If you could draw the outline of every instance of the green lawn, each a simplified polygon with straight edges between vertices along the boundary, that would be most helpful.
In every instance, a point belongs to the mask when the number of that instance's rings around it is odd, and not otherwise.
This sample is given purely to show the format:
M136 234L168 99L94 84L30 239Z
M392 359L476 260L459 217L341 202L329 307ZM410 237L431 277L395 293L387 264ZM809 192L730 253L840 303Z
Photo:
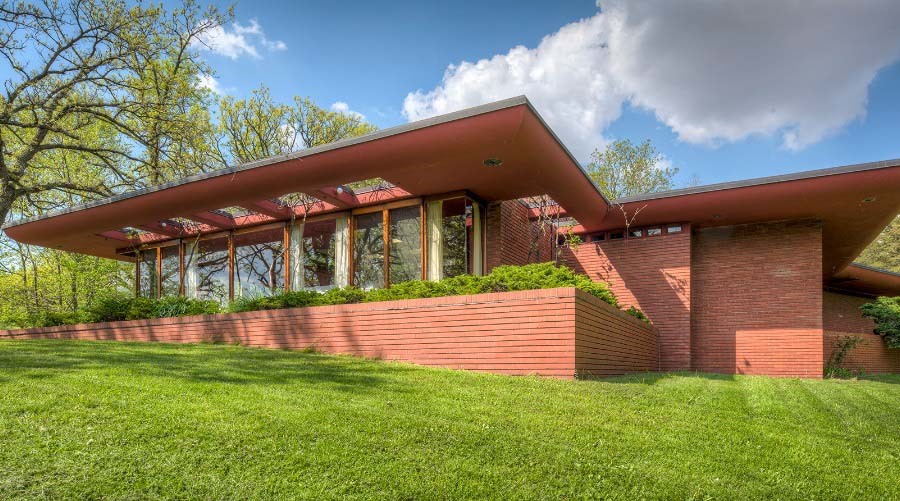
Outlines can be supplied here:
M646 375L598 381L561 381L529 377L508 377L432 369L346 357L212 345L178 345L48 341L0 341L0 498L344 498L665 498L900 499L900 376L863 381L819 381L686 374Z

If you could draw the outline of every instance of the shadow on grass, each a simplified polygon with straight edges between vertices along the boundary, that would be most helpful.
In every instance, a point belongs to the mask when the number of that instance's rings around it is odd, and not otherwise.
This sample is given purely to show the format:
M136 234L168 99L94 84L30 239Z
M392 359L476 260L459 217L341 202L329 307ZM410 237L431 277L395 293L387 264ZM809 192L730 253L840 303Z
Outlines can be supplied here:
M305 352L241 347L222 345L196 345L91 341L42 340L38 341L0 341L0 373L30 378L50 377L56 371L69 371L108 369L131 372L144 376L179 378L200 383L247 384L288 384L295 383L326 384L337 389L354 392L364 391L388 384L396 391L403 372L415 369L396 364L377 364L361 358L348 356L329 356Z
M621 384L638 384L653 385L674 378L691 378L721 381L734 381L737 376L730 374L722 374L682 371L680 372L649 372L637 373L619 376L579 376L579 380L592 381Z

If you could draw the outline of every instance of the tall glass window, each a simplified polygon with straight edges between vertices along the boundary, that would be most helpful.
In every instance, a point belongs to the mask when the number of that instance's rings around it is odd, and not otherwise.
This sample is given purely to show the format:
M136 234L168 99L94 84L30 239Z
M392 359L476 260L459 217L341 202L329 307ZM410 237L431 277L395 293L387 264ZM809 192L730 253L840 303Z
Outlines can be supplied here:
M274 228L253 232L237 234L233 237L234 253L234 297L255 297L271 295L281 292L284 288L285 271L284 266L284 228L280 226Z
M223 236L200 241L195 245L190 245L186 257L188 268L185 280L189 295L195 298L203 300L213 300L225 305L229 299L229 274L228 265L229 257L227 237Z
M160 248L161 260L160 292L162 296L176 296L180 294L180 284L181 280L180 275L181 261L179 244Z
M422 241L421 210L419 205L407 207L400 208L389 211L389 244L390 248L389 261L389 272L391 284L422 278Z
M466 199L462 197L443 201L441 236L442 278L447 278L468 273L469 261L468 257L470 253L469 222Z
M468 273L478 275L482 273L482 257L481 218L479 204L465 197L432 201L427 204L427 215L428 223L427 232L428 258L427 277L432 281Z
M354 284L363 289L379 288L385 286L384 265L384 255L385 249L384 236L383 213L379 211L355 216L355 220L353 240L354 270Z
M335 286L335 269L336 249L335 245L336 223L335 219L310 223L305 223L302 240L303 248L303 287L322 290Z
M151 298L156 298L158 293L158 279L157 256L157 249L151 249L140 251L138 263L139 269L139 283L140 287L139 292L140 297Z

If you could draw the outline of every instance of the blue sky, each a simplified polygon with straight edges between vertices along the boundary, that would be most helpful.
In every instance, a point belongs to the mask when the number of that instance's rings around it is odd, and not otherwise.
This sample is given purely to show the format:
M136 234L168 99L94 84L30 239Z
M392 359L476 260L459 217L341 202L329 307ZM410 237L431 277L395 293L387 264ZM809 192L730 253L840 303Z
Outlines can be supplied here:
M233 45L205 52L220 92L241 96L264 83L278 100L306 94L325 107L340 101L382 128L511 95L526 94L579 158L585 159L590 149L612 139L651 140L667 161L682 169L676 181L683 185L695 174L704 184L860 162L900 157L900 39L892 2L868 9L823 8L811 13L797 8L782 10L778 1L751 13L735 4L681 6L677 12L661 0L646 2L639 8L617 1L603 2L600 8L592 1L531 2L515 1L479 2L237 2L234 25L223 26ZM448 65L485 60L484 64L459 67L445 76Z

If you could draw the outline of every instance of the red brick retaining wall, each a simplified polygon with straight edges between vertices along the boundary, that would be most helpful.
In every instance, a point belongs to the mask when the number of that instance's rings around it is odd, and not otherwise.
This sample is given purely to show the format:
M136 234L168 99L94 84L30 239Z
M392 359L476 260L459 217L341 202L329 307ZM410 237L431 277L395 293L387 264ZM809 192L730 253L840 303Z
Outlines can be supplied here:
M691 271L692 289L691 326L692 368L699 371L784 376L821 377L823 372L822 271L822 243L821 224L815 221L794 221L701 229L694 232Z
M861 334L853 332L826 331L824 335L824 351L825 361L829 359L839 338L846 336L855 336L863 339L862 343L850 351L842 365L845 369L858 370L868 373L895 373L900 372L900 349L894 349L888 348L883 338L874 334Z
M680 233L634 239L583 243L572 249L562 247L560 255L562 263L580 273L587 274L592 280L607 282L623 307L635 306L644 312L659 331L660 365L663 370L689 370L691 366L690 306L691 302L691 238L689 228L685 227L684 231Z
M657 336L651 327L583 292L570 288L541 290L265 311L79 325L0 332L0 338L36 339L41 338L171 342L175 343L224 342L260 347L298 349L311 348L328 353L346 353L437 366L513 374L534 374L570 378L579 370L602 374L617 374L657 368L655 344Z

